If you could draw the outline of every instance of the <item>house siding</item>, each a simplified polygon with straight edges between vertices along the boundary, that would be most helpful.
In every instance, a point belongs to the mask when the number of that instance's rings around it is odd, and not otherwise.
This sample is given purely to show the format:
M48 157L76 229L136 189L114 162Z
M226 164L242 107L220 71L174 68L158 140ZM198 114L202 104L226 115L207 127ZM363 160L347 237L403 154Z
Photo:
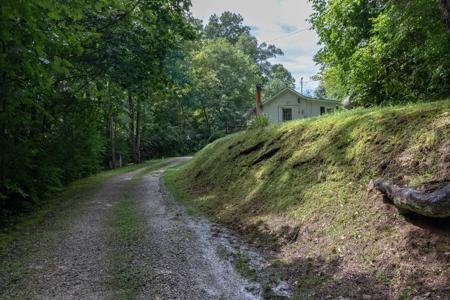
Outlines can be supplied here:
M288 90L281 94L276 98L267 103L263 104L262 113L268 117L271 124L283 122L282 117L282 108L292 108L292 120L299 119L320 115L320 108L321 106L325 107L325 112L328 109L332 109L334 112L338 104L333 102L317 100L311 100L302 97Z

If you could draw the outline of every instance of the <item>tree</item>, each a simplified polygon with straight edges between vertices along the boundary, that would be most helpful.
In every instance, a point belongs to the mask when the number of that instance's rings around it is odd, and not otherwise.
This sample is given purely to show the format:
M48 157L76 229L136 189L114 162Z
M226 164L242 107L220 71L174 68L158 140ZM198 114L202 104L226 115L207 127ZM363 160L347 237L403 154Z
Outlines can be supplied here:
M189 2L185 1L178 1L169 5L170 1L164 0L142 2L139 6L135 4L130 4L131 9L121 13L121 22L115 23L107 19L103 22L96 22L91 25L104 28L104 32L97 44L93 53L95 63L97 67L112 78L127 90L129 120L129 140L131 148L133 162L137 163L141 161L141 143L143 116L143 101L149 101L148 97L157 87L162 82L166 80L163 66L164 59L169 50L179 44L181 35L193 39L194 33L191 27L187 26L186 17L186 12ZM152 19L158 19L158 27L152 23ZM105 28L105 24L110 25Z
M450 44L438 2L432 5L427 0L400 1L381 0L377 1L337 0L332 1L312 0L314 12L310 19L314 29L318 32L322 48L316 56L316 60L323 66L319 75L329 96L333 98L342 99L350 94L354 101L362 105L405 102L427 100L450 95L450 60L449 56Z
M323 99L327 99L327 93L325 88L322 82L321 82L317 88L315 89L314 93L314 97Z
M235 45L245 53L250 56L254 63L258 65L263 82L261 83L266 83L268 74L269 76L271 65L269 59L283 54L282 50L273 45L263 43L259 44L256 38L250 33L250 27L245 25L243 22L244 20L241 15L226 11L220 17L214 14L210 18L204 29L204 32L207 39L211 40L223 38L227 39L232 45Z
M253 104L254 92L254 88L259 79L257 66L252 62L251 58L242 51L234 46L225 39L217 39L206 43L199 51L194 54L192 63L193 89L190 97L196 100L197 113L203 117L203 123L207 126L210 136L216 131L232 132L244 124L243 113Z
M204 31L206 38L211 40L215 39L224 38L228 40L232 44L236 44L242 34L250 34L250 27L243 24L244 19L241 15L226 11L220 17L214 14L210 17L207 25L205 26Z
M291 88L295 88L295 80L291 73L280 64L274 64L271 68L269 75L268 82L264 86L263 91L264 89L264 98L268 99L270 98L283 89L288 87Z
M257 39L249 33L243 33L239 38L237 43L237 47L252 58L253 62L259 67L260 73L262 77L263 84L267 82L268 78L270 75L272 65L269 60L270 59L283 54L282 50L273 45L268 45L264 43L258 45Z

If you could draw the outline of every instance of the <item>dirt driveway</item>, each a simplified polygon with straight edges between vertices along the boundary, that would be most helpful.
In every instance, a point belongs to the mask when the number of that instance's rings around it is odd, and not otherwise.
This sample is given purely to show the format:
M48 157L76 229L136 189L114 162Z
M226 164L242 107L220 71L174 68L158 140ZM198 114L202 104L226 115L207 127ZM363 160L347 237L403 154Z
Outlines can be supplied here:
M94 194L84 203L78 216L71 220L62 228L53 231L44 239L35 244L29 252L31 256L24 277L14 283L4 287L2 298L13 299L115 299L122 295L120 290L135 285L136 289L134 294L126 294L125 298L152 299L261 299L261 287L242 277L233 267L229 260L217 249L232 248L221 230L203 218L189 215L183 206L177 203L165 189L162 179L163 171L168 167L182 162L189 158L177 158L171 160L169 164L157 171L151 172L141 169L111 178ZM121 238L114 230L115 208L121 205L125 200L141 221L139 227L139 239L131 242L116 241ZM123 285L114 285L113 258L121 255L127 258L123 273L128 277L120 279Z

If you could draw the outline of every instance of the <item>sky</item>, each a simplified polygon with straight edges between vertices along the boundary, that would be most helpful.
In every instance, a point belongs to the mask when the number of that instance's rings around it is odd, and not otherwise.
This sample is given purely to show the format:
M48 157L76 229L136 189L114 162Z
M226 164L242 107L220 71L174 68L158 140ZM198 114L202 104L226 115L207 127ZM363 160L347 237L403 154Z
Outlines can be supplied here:
M310 78L318 72L319 68L312 59L319 48L317 44L318 39L317 34L312 30L308 30L311 26L306 20L312 11L311 6L306 0L192 0L192 12L194 17L202 19L204 24L208 21L210 15L215 14L219 15L225 11L229 11L241 14L244 19L244 23L252 28L252 34L258 39L259 43L266 42L275 45L284 51L284 55L271 60L274 63L282 63L292 74L296 80L296 89L300 91L300 77L304 77L304 91L309 90L313 90L318 86L318 82L314 81Z

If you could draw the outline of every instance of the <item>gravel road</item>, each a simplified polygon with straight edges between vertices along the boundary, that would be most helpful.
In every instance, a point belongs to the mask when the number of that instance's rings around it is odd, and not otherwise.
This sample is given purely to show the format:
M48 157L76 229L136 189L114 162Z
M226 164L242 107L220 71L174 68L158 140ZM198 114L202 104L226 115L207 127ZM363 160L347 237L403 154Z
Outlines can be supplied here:
M130 249L120 249L133 254L132 264L139 266L142 274L146 274L141 280L137 294L137 299L261 299L260 286L249 282L238 274L226 258L219 254L218 247L224 246L223 238L217 239L216 225L212 225L203 218L190 216L181 205L177 203L165 189L161 176L167 166L159 170L146 174L137 180L131 179L145 170L143 169L120 175L108 180L102 187L84 203L80 214L59 230L53 231L44 240L35 245L36 249L30 249L30 263L27 267L26 277L7 287L0 298L9 299L114 299L116 294L110 284L108 257L118 249L112 249L111 220L114 207L125 198L132 199L132 203L143 216L144 236L138 245L130 245ZM181 163L188 158L177 158L172 160L170 165Z

